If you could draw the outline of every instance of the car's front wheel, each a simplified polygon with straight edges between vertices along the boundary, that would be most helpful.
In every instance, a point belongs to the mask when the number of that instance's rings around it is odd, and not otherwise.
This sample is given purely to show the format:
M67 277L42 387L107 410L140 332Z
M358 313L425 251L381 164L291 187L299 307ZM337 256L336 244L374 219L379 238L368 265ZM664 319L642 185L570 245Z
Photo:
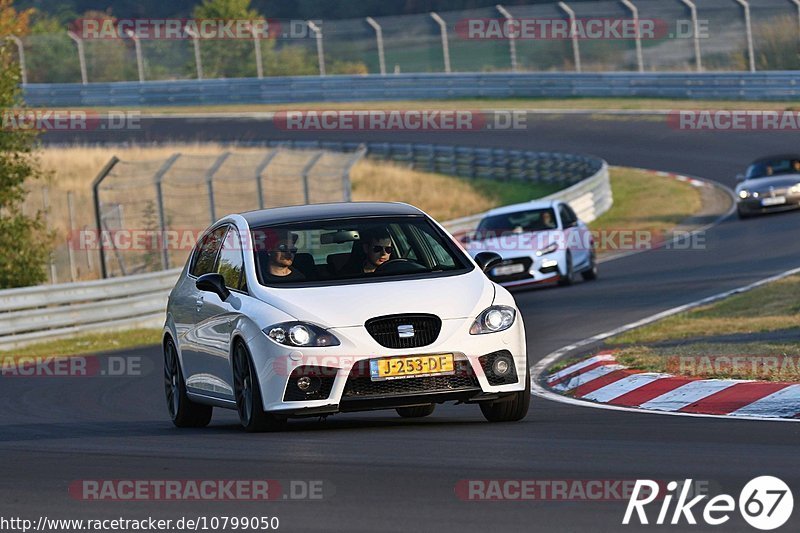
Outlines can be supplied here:
M234 392L237 409L241 424L246 431L253 432L276 431L284 428L286 424L286 419L277 417L264 411L259 381L254 370L249 351L242 341L238 341L234 347L233 356Z
M398 415L404 418L420 418L425 417L430 415L434 412L435 408L435 404L428 404L430 405L425 405L409 407L402 407L396 409Z
M596 280L598 276L598 271L595 251L592 249L590 256L590 261L589 268L581 273L583 279L587 281Z
M559 274L558 285L563 286L568 286L573 284L574 274L571 254L568 251L566 255L565 266L565 272Z
M213 407L193 402L187 396L186 387L179 361L177 350L172 339L168 339L164 345L164 382L167 405L173 424L178 427L204 427L209 424L213 413Z
M530 375L528 370L525 377L526 381L525 389L519 392L513 393L511 399L505 398L499 401L485 402L480 403L481 410L485 418L490 422L513 422L518 421L524 418L529 410L531 395Z

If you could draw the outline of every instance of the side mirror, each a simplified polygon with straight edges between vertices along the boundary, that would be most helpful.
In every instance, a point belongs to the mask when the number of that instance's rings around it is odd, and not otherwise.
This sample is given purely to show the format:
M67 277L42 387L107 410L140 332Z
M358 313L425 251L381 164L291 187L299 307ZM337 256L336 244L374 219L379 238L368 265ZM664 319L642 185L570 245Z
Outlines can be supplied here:
M503 261L501 256L495 252L491 252L485 251L477 254L474 259L480 268L485 272L489 271L489 270Z
M225 285L224 277L218 273L208 273L200 276L196 281L196 287L200 290L217 294L222 301L225 301L230 296L230 292Z

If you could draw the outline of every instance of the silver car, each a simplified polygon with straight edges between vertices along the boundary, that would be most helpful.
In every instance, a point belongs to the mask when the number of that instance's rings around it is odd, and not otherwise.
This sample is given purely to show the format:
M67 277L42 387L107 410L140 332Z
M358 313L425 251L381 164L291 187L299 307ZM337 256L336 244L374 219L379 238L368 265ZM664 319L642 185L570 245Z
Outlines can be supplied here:
M756 160L748 168L745 175L740 175L736 178L741 182L736 186L737 206L737 211L740 218L744 218L758 214L800 208L800 155L777 155Z

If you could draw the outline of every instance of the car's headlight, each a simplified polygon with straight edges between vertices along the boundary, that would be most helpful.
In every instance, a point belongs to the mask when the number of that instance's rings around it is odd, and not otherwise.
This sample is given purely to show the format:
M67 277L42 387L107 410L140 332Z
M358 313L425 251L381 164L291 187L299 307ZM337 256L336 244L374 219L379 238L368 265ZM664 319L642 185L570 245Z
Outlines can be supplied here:
M799 183L797 184L796 184L789 189L789 192L792 194L800 194L800 183Z
M749 197L750 196L750 192L748 190L744 189L743 189L738 192L738 196L742 199L745 199Z
M300 322L287 322L278 324L266 328L262 331L274 341L280 344L297 347L311 347L338 346L341 342L332 334L320 327L312 324Z
M559 249L558 248L558 242L554 242L535 252L536 256L541 256L549 254L554 252Z
M487 308L475 320L470 329L470 334L475 335L499 332L510 328L514 322L516 313L515 309L507 306L498 305Z

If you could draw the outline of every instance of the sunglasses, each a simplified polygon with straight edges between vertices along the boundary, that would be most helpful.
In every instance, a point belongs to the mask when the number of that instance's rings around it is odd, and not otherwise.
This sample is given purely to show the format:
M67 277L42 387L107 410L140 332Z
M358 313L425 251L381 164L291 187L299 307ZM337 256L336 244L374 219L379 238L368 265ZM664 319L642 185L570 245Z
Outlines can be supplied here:
M372 249L373 254L374 253L384 253L390 256L393 252L393 246L383 246L375 245Z
M276 249L272 251L280 252L286 254L290 254L294 255L298 253L298 248L295 247L289 248L284 245L281 245Z

